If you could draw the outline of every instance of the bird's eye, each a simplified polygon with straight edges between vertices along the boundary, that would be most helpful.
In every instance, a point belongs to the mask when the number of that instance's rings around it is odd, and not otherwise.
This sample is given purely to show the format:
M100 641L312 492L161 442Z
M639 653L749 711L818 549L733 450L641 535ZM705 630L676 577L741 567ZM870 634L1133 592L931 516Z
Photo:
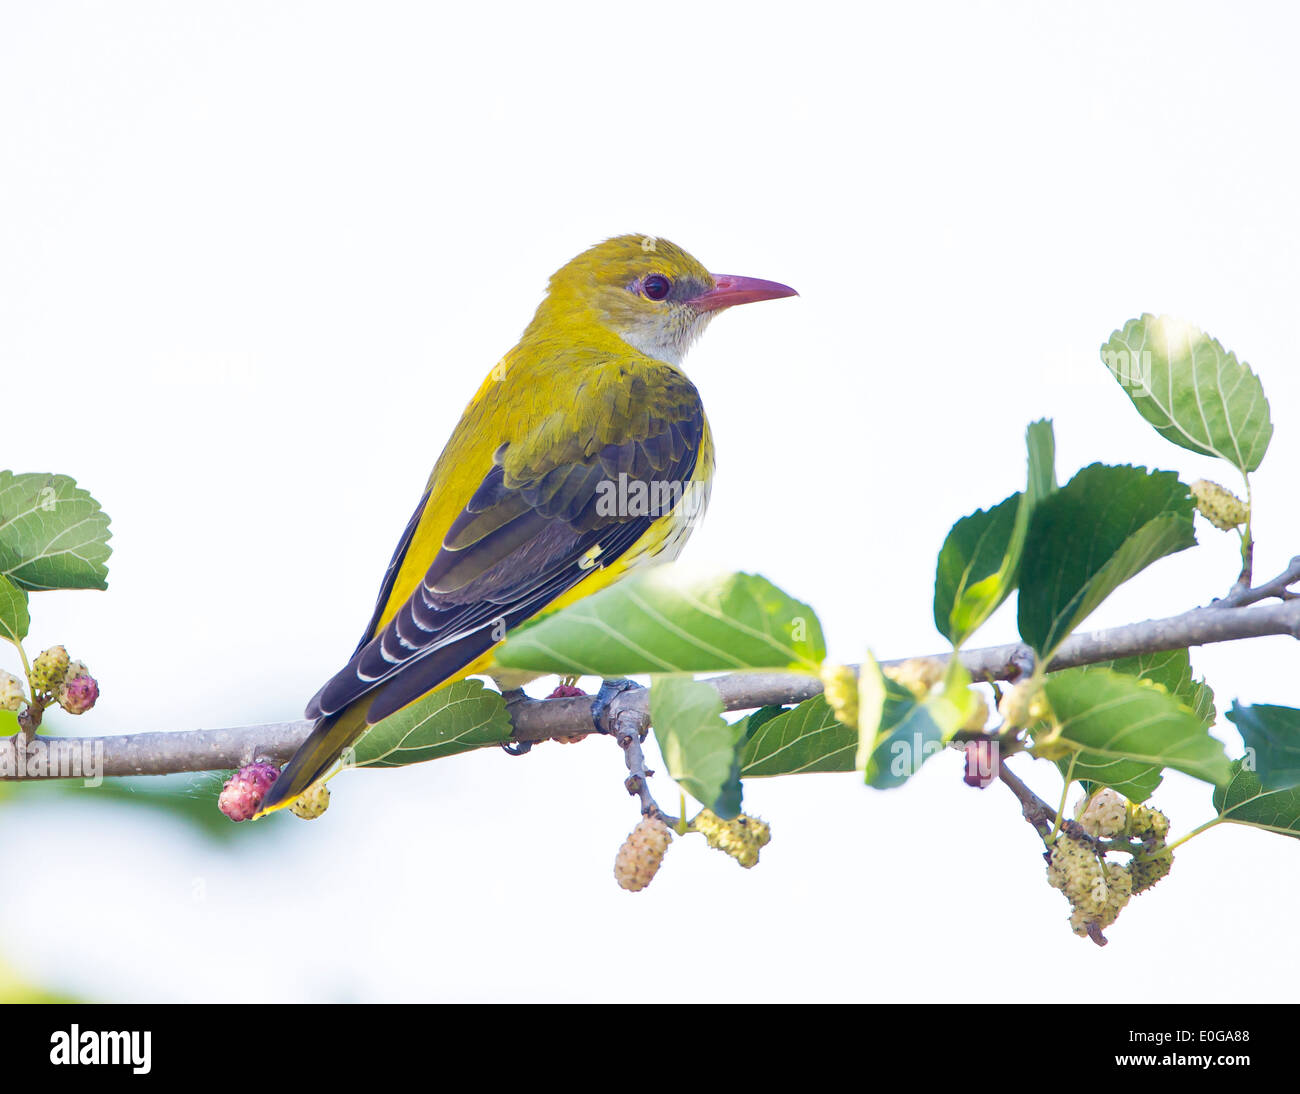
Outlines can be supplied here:
M671 289L671 282L665 277L658 274L652 274L643 281L643 292L646 297L654 301L662 301L667 297Z

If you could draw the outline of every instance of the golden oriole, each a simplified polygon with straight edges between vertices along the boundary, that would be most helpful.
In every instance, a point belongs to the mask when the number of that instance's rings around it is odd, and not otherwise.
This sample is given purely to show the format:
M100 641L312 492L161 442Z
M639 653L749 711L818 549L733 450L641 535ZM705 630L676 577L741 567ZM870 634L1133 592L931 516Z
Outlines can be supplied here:
M315 728L267 792L259 816L286 806L329 771L346 748L372 726L430 691L466 676L493 671L491 652L511 626L562 607L614 582L636 564L675 558L706 502L713 468L712 441L699 394L681 370L682 357L716 313L736 304L795 295L786 285L750 278L711 274L693 257L667 240L630 234L605 241L580 254L553 275L545 298L518 343L487 376L453 432L397 545L360 644L346 665L328 680L306 707Z

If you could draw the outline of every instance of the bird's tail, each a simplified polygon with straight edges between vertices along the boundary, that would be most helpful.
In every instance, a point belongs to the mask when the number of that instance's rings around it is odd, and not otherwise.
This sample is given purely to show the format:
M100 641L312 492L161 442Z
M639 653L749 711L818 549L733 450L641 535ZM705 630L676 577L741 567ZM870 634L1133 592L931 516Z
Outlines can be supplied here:
M346 748L361 736L369 727L366 716L367 700L318 719L310 734L268 790L255 819L289 806L305 791L329 772Z

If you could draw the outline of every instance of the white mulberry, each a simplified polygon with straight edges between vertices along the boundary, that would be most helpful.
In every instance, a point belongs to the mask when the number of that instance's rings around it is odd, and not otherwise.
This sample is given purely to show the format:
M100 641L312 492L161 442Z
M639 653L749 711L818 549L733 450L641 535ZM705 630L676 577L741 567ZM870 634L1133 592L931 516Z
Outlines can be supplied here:
M620 887L629 891L640 891L650 884L659 869L672 837L671 830L660 818L646 816L640 821L620 848L615 860L614 873Z

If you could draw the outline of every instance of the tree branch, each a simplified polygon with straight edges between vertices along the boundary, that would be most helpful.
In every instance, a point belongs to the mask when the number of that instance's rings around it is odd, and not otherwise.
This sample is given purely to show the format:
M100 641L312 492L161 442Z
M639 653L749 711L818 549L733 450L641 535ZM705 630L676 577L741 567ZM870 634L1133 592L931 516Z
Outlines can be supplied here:
M648 715L631 710L623 710L614 718L612 734L625 753L625 761L629 774L624 784L629 794L640 799L642 815L656 817L673 828L679 819L663 812L650 792L648 780L654 773L646 765L641 743L650 727Z
M288 760L310 731L312 722L302 721L213 730L176 731L79 738L0 738L0 779L51 777L83 777L86 770L105 777L232 769L257 759L280 763ZM1300 579L1300 556L1284 574L1231 600L1227 598L1179 615L1071 636L1062 646L1049 666L1050 671L1125 657L1269 635L1300 636L1300 599L1286 589ZM599 732L592 718L592 696L578 696L544 700L522 699L510 705L515 741L532 742ZM798 674L753 672L718 676L707 681L719 691L725 711L803 702L822 692L819 678ZM1013 680L1033 670L1033 652L1022 642L962 652L961 660L976 681ZM607 725L618 725L620 715L627 712L638 725L648 720L648 689L637 688L615 695L607 709ZM1277 596L1277 603L1259 604L1258 600ZM932 655L936 660L947 661L949 653Z
M1000 759L998 764L997 777L1007 786L1020 802L1025 820L1035 827L1041 836L1046 837L1050 832L1057 819L1056 811L1041 799L1006 766L1004 760Z
M1239 581L1224 598L1213 603L1211 607L1230 607L1246 605L1274 597L1284 600L1292 599L1299 595L1289 590L1290 586L1300 581L1300 556L1296 556L1291 559L1287 569L1276 577L1253 588L1246 583Z

